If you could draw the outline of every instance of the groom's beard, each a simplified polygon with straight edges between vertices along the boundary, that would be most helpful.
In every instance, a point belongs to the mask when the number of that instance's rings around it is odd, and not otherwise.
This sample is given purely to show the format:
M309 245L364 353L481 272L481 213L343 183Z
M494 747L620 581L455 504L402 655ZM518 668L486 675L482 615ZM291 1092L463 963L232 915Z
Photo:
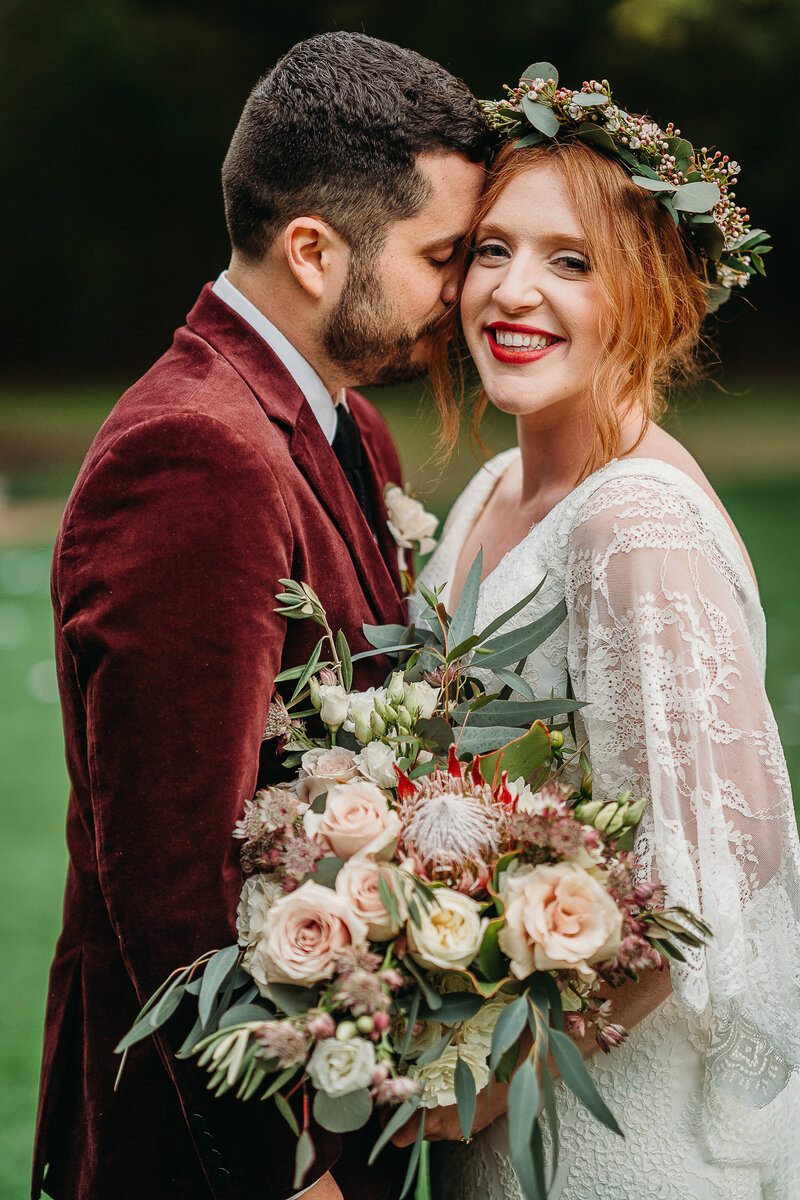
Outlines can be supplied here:
M431 334L440 324L442 317L433 318L414 330L403 327L388 301L380 281L375 274L373 262L351 261L339 301L329 320L324 336L324 344L329 359L347 371L354 383L360 386L393 384L413 380L427 371L426 355L415 361L413 356L419 342Z

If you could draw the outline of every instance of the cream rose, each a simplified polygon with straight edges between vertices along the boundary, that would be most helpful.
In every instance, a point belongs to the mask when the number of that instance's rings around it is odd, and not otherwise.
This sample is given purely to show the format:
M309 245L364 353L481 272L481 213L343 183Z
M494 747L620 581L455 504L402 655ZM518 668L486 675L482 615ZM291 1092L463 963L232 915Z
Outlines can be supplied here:
M335 747L330 749L320 748L310 750L302 755L296 790L299 798L309 804L319 795L327 791L337 783L344 783L359 775L354 752L343 747Z
M355 758L355 762L361 775L378 786L386 788L397 786L397 776L393 768L397 758L394 747L378 741L373 741L366 745Z
M306 833L327 843L334 854L347 860L357 853L385 859L391 858L398 843L401 825L398 815L389 809L387 797L376 785L366 781L356 780L330 788L328 792L323 813L305 812L304 823Z
M332 976L336 954L350 944L364 944L367 938L367 925L352 912L346 901L332 889L309 881L273 904L268 911L261 936L255 948L250 966L250 972L262 994L266 995L269 983L283 983L307 985Z
M461 893L444 887L435 889L435 902L426 910L420 905L420 927L410 920L405 924L411 956L422 966L431 969L462 969L467 967L478 953L488 921L480 916L480 907L476 901Z
M370 941L386 941L397 934L401 923L407 918L405 898L392 887L392 871L370 859L358 855L346 862L336 877L335 890L345 901L356 916L366 923ZM380 897L378 880L382 873L389 889L395 891L400 919L393 922Z
M320 717L331 729L337 729L347 718L349 707L349 697L346 691L340 684L324 684L319 687L320 701Z
M506 871L501 880L501 895L505 903L505 923L499 935L499 948L508 956L512 973L520 980L536 970L573 968L589 979L595 975L589 964L613 957L621 944L622 914L603 886L577 863L565 862Z
M307 1071L315 1087L333 1097L342 1096L368 1086L375 1068L375 1049L372 1043L361 1038L355 1037L346 1041L339 1041L334 1038L324 1039L318 1042L308 1062Z
M489 1083L490 1070L488 1062L488 1053L473 1045L455 1045L452 1041L435 1062L422 1065L413 1065L408 1072L423 1088L422 1108L431 1108L441 1106L453 1106L456 1102L454 1078L458 1058L463 1059L469 1067L475 1080L477 1091L482 1091Z
M387 511L389 529L399 547L412 550L417 543L421 554L428 554L434 547L436 542L433 536L439 521L433 514L426 511L421 503L409 496L398 485L388 485L383 492Z

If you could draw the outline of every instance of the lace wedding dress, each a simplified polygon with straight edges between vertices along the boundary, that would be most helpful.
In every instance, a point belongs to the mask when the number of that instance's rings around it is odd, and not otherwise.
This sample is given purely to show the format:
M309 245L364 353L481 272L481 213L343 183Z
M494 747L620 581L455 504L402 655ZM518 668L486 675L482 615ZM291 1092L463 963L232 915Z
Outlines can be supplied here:
M580 484L508 553L482 584L476 626L481 629L547 576L541 592L508 626L526 623L566 597L569 618L526 664L524 674L538 697L565 694L568 673L576 696L592 700L576 721L580 738L588 737L596 798L612 798L625 788L650 798L635 846L645 876L663 882L669 899L702 913L716 931L712 943L672 970L673 994L632 1031L627 1042L607 1056L597 1053L587 1066L627 1136L624 1142L597 1123L561 1084L557 1084L562 1161L552 1195L567 1200L792 1200L800 1199L800 1090L794 1069L800 1064L800 855L788 777L773 717L764 690L765 628L756 589L728 523L704 491L681 471L657 460L613 461ZM468 1144L434 1143L435 1200L516 1200L522 1195L508 1156L507 1126L503 1117ZM465 536L499 477L520 451L500 454L479 472L457 502L422 579L432 587L451 579Z

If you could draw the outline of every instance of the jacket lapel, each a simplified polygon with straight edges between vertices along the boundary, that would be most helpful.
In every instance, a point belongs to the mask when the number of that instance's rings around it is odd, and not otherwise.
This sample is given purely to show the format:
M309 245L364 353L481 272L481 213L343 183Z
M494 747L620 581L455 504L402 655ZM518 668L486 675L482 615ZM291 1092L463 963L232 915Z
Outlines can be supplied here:
M252 327L213 293L207 284L187 319L187 324L225 357L250 388L267 416L290 429L290 452L295 463L340 532L353 560L365 594L369 600L377 622L403 621L395 547L385 523L385 508L380 489L381 474L372 447L365 441L371 484L377 512L382 514L379 549L337 459L305 397L290 374L271 349Z

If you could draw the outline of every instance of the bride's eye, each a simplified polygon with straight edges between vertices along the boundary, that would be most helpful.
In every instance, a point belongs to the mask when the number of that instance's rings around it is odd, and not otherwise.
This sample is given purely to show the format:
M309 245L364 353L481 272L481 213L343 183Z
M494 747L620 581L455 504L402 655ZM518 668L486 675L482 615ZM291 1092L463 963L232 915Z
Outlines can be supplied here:
M562 273L575 276L581 276L588 275L591 271L591 267L588 259L581 255L564 253L556 256L552 261L561 271Z
M502 243L495 241L485 241L471 246L470 251L472 258L479 260L486 265L492 265L506 260L509 255L509 251Z

